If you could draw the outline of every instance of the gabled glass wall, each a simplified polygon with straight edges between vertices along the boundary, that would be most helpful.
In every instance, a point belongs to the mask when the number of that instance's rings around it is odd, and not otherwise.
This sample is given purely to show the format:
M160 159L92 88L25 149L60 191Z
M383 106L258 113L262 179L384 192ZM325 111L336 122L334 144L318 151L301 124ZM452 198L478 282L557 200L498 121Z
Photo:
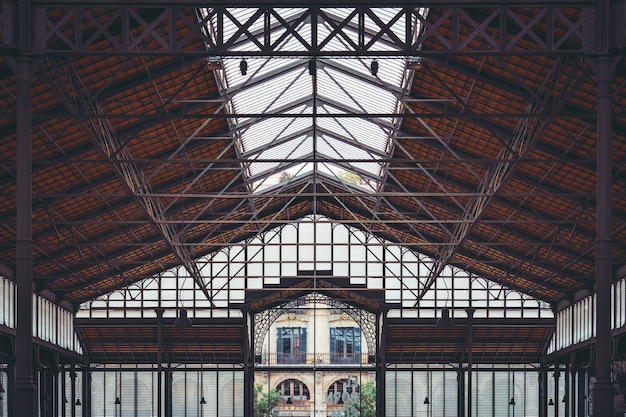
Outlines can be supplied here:
M183 268L176 268L107 295L82 306L79 317L155 317L155 307L166 307L165 317L174 317L178 307L186 307L191 317L244 317L240 308L246 301L246 291L269 296L275 292L277 283L325 280L341 290L350 289L378 294L378 301L390 307L386 316L397 319L434 319L445 306L464 320L466 307L476 307L475 318L545 318L554 316L547 304L457 268L447 267L418 303L417 294L423 288L434 261L424 255L320 216L310 216L265 232L245 242L230 245L197 261L205 290L214 298L210 301ZM344 417L376 408L376 404L369 405L366 393L376 392L376 384L385 384L385 413L391 416L458 416L460 404L467 404L467 371L459 372L458 365L387 365L385 381L378 381L373 359L377 346L371 313L349 310L349 304L318 297L313 287L307 296L255 313L254 350L254 376L259 412L274 417ZM210 362L195 366L174 364L165 371L172 388L172 403L160 405L182 417L202 415L209 416L238 417L243 413L243 368L225 369ZM521 365L506 367L480 365L472 375L472 413L474 417L533 416L538 412L538 368ZM109 364L92 369L91 379L101 385L90 387L94 400L91 404L92 416L103 416L115 411L116 390L131 385L132 389L123 389L117 411L120 417L128 415L124 407L153 412L157 407L154 369L120 367ZM138 394L143 386L150 386L150 395ZM458 375L464 375L463 384L459 384Z
M317 272L343 284L381 291L384 297L381 301L390 307L388 318L433 318L438 316L441 309L447 307L455 314L465 317L464 307L476 307L475 317L516 318L553 318L553 312L548 304L452 266L447 266L419 302L418 295L424 288L434 261L414 250L397 245L348 225L336 223L324 216L308 216L296 222L287 224L261 233L245 242L228 245L223 249L195 261L202 274L202 284L212 298L210 302L184 268L175 268L106 295L82 305L77 317L155 317L154 307L166 307L165 317L174 317L176 309L182 307L188 309L191 317L241 317L240 307L245 303L245 290L272 291L267 288L289 278L306 278Z

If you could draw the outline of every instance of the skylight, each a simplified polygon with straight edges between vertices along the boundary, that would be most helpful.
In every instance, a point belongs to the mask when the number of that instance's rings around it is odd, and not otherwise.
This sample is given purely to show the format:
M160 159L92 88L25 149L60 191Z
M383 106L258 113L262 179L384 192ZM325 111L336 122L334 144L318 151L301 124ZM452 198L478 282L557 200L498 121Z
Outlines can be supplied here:
M400 98L407 84L406 58L381 58L374 65L378 67L377 71L372 70L373 57L269 57L223 58L222 93L228 101L227 110L235 116L231 119L231 128L236 138L243 166L252 191L260 191L287 178L308 174L316 170L341 179L343 173L363 179L362 183L373 189L379 186L399 120L392 116L402 111ZM250 9L233 8L226 10L231 19L225 20L223 31L230 37L255 11ZM278 50L288 52L296 49L302 42L291 33L287 34L281 24L276 24L275 38L285 35ZM285 22L297 22L307 9L274 9ZM323 9L324 14L341 20L353 13L353 8ZM242 41L233 47L240 51L255 51L259 46L243 36ZM347 40L337 37L326 45L324 50L345 50ZM382 21L391 20L399 10L381 8L377 15ZM262 29L258 21L248 26L249 33L260 33ZM330 32L334 29L327 23L318 26L318 33ZM391 51L395 46L381 42L378 52ZM389 29L400 34L405 30L404 26L392 24ZM310 19L304 19L298 24L304 29L310 25Z

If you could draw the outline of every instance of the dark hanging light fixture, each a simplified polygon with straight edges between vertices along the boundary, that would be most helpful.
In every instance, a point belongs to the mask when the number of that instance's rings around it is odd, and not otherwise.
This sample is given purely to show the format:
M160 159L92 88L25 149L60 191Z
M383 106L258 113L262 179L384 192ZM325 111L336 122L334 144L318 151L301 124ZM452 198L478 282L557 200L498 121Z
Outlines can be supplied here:
M429 395L430 395L431 377L431 371L429 370L429 366L427 363L426 378L426 395L423 404L428 405L430 404Z
M116 397L115 401L115 405L120 405L121 403L120 397Z
M206 401L204 396L202 396L200 402L201 405L205 405L206 403Z
M80 400L81 399L77 399L75 403L76 406L82 406L82 404Z
M372 76L376 76L378 72L379 66L379 64L377 60L373 60L370 65L370 71L372 75Z
M514 406L516 403L514 398L515 388L515 371L511 372L509 369L509 376L510 374L509 381L510 383L509 392L513 394L508 404Z
M315 60L316 59L312 59L308 61L308 67L309 75L313 76L314 75L316 74L317 64Z
M243 58L240 62L240 71L242 76L243 76L247 75L247 71L248 65L246 60L244 59Z
M449 328L454 326L454 322L452 318L450 316L450 310L446 307L444 307L441 312L441 317L437 320L436 327L443 328Z
M192 323L190 319L188 318L187 311L185 308L181 308L180 310L179 308L179 314L174 323L174 327L179 328L188 328L192 327Z
M553 400L554 399L550 398L548 404L549 406L553 406L555 405Z

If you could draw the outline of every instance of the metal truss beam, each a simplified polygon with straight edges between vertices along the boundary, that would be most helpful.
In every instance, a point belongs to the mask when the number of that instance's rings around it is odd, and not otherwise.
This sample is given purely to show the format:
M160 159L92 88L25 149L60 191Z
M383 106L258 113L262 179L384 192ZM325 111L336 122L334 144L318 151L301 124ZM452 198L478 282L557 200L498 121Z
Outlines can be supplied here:
M164 205L160 199L142 195L143 193L152 189L148 179L133 161L127 149L121 146L117 132L110 123L103 123L89 126L81 123L81 127L86 134L99 149L104 157L112 161L122 161L122 164L114 165L117 174L135 198L171 248L173 252L188 271L208 300L212 302L210 295L204 286L201 274L193 260L193 256L187 248L181 245L180 235L173 225L161 224L159 220L168 218ZM92 98L74 68L68 62L67 70L73 92L76 96L80 107L85 111L97 114L101 112L98 102ZM74 113L76 109L69 98L69 93L59 86L57 91L70 112ZM50 76L47 80L51 86L56 86L55 82ZM57 65L57 71L62 71Z
M384 9L393 13L382 20L378 11L382 8L380 2L329 1L306 7L297 7L285 1L267 1L211 2L211 8L199 0L186 1L184 5L168 4L160 0L128 1L33 1L35 54L52 55L128 55L271 56L417 56L463 54L484 55L577 55L601 52L602 43L596 41L602 34L597 2L579 0L515 2L503 1L456 1L452 4L440 0L419 2L401 1L384 2ZM0 20L0 50L19 54L18 29L14 25L15 3L6 0L1 3ZM422 50L424 42L436 42L440 50ZM284 37L292 37L298 44L285 46ZM425 8L437 8L432 16L422 14ZM238 14L237 9L248 8L250 13ZM198 39L206 45L198 49ZM231 25L238 30L224 30ZM342 10L341 16L335 12L338 7Z

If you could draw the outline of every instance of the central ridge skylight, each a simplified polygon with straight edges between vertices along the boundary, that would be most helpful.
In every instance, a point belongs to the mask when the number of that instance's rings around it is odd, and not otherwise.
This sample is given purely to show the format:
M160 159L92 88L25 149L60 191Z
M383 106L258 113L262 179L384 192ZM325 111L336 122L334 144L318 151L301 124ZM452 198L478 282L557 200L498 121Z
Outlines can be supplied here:
M342 178L358 179L359 184L373 190L378 188L392 147L392 141L400 120L392 115L402 112L401 98L407 84L406 58L339 58L323 57L269 58L248 57L244 59L226 58L222 60L222 94L227 100L226 110L236 116L230 119L232 131L238 142L237 147L252 191L257 192L293 177L318 172ZM226 37L240 28L235 22L245 22L252 11L248 9L235 8L227 10L233 19L223 29ZM301 17L306 9L285 8L276 10L284 21L292 22ZM292 33L284 37L280 51L292 51L300 43ZM354 10L346 9L323 9L326 15L336 17L339 23ZM325 46L325 50L346 50L345 39L338 37ZM399 10L382 8L377 15L383 22L392 20ZM259 47L245 38L235 49L242 51L253 51ZM261 32L262 22L252 24L248 29L249 33ZM394 50L392 43L381 42L381 52ZM405 30L405 26L392 24L390 30L400 33ZM328 24L319 26L318 32L330 31L334 29ZM304 18L300 24L303 33L311 23ZM276 25L278 33L282 25Z

